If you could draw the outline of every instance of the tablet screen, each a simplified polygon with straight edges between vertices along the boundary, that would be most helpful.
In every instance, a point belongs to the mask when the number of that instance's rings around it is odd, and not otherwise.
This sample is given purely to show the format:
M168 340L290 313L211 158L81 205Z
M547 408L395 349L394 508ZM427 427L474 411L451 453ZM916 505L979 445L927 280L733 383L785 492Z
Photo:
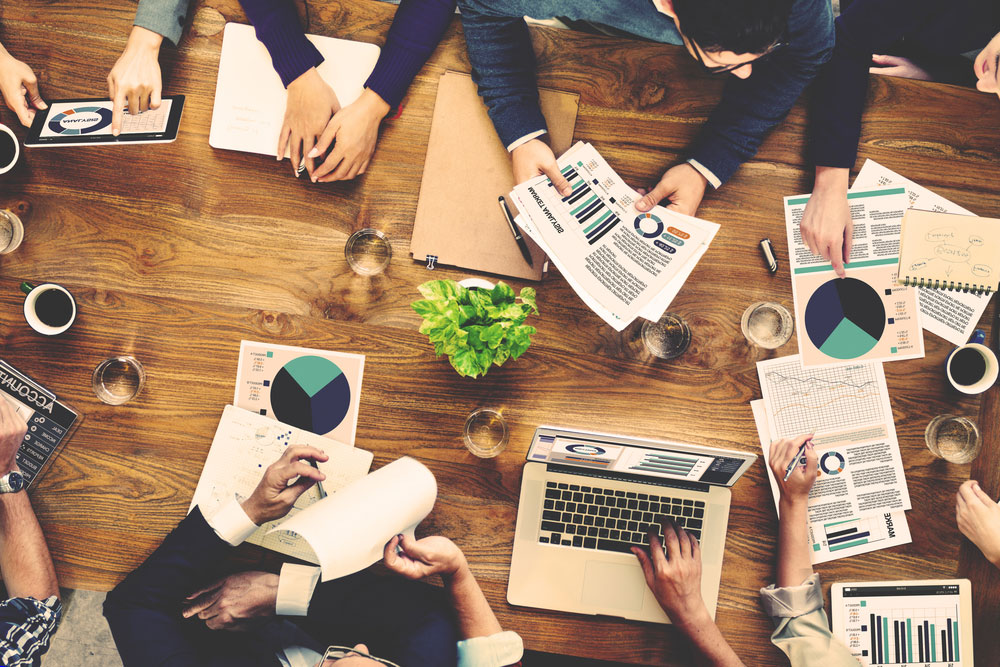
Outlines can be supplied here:
M39 135L40 138L66 137L77 135L104 136L112 133L112 123L113 105L112 101L54 102L48 111L47 117ZM138 134L161 133L166 130L170 116L172 100L164 98L159 108L135 115L123 114L122 134Z

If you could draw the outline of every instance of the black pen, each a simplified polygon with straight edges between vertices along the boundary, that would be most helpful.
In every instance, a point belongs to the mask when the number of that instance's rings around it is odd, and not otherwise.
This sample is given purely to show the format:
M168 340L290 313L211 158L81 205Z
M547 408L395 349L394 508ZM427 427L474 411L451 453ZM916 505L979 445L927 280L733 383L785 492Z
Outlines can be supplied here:
M522 255L529 266L533 267L533 260L529 249L515 222L503 196L499 196L498 201L505 218L509 226Z

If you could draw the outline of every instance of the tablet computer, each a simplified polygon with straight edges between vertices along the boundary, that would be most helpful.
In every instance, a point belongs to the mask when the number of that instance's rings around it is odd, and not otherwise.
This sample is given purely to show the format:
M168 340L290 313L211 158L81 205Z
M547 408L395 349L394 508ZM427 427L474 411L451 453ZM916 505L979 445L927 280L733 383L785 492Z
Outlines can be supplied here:
M175 140L184 104L184 95L162 97L160 108L135 115L124 113L121 133L117 137L112 134L113 101L106 99L72 99L50 100L48 109L37 113L33 123L24 142L25 146L34 147L128 143L163 143Z
M974 667L971 582L967 579L942 580L836 583L831 587L833 632L849 649L861 664L872 667L886 665L938 665L954 667Z

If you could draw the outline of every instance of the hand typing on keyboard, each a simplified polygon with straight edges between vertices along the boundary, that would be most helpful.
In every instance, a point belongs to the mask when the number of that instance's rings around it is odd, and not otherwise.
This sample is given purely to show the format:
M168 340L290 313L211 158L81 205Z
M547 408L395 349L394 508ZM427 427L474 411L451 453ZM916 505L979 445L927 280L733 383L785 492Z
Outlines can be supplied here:
M663 542L654 528L648 529L649 553L644 548L632 546L631 551L638 559L647 583L660 605L676 625L681 624L688 620L711 620L701 595L701 551L697 540L686 531L671 521L664 520L662 524Z

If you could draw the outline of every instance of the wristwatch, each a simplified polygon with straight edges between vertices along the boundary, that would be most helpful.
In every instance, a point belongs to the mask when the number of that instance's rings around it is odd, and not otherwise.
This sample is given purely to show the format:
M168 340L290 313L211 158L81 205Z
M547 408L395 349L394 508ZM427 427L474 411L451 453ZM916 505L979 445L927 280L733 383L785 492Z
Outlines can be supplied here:
M0 493L13 493L21 491L25 488L25 481L23 475L16 471L12 471L0 477Z

